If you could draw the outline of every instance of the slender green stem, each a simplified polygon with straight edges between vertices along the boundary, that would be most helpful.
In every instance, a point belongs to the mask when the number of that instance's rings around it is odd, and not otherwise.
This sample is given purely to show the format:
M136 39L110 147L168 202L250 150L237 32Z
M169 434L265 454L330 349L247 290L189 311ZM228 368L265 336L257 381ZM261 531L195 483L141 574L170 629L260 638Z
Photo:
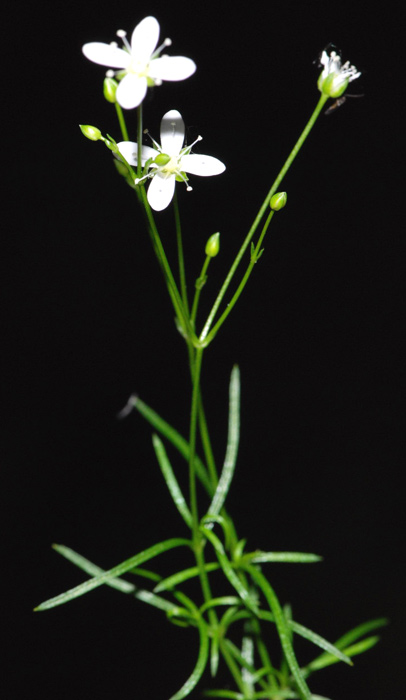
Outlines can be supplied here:
M189 315L189 307L187 293L187 289L185 269L184 258L182 235L180 216L176 188L175 189L173 200L177 244L178 256L178 263L180 286L181 294L185 311Z
M129 138L125 120L124 118L123 111L121 107L117 101L116 100L115 105L116 111L122 135L124 141L129 141Z
M193 384L190 422L189 445L189 484L190 508L192 516L193 536L194 541L198 536L199 528L196 486L195 461L196 445L197 425L198 409L200 390L200 379L203 353L203 349L199 348L196 352L195 357L192 380Z
M221 639L219 646L220 650L234 680L241 693L245 696L245 688L239 668L233 657L230 653L227 647L225 640Z
M212 256L206 256L201 272L195 283L195 293L192 306L191 319L194 326L195 323L201 291L205 283L207 270Z
M259 258L262 242L274 214L274 211L270 211L262 231L254 252L252 254L250 263L238 287L231 300L215 325L205 339L205 344L209 344L213 339L233 308L241 294L252 272L254 266Z
M271 198L276 191L286 174L301 148L328 98L326 95L322 94L315 109L296 143L285 163L274 182L258 212L256 217L235 259L215 301L204 326L199 338L201 344L205 340L209 332L220 304L224 296L242 258L265 213Z
M213 488L213 494L218 482L218 475L210 439L210 437L206 417L203 404L202 396L200 390L198 412L199 430L204 452L206 464L210 477Z
M142 106L142 102L137 109L137 178L140 178L142 174L142 133L143 125Z
M200 396L200 381L203 353L203 349L198 349L195 354L193 366L192 381L193 385L192 394L190 423L189 446L189 478L190 500L190 509L192 516L192 537L193 547L198 568L202 591L205 602L209 602L212 598L210 585L206 569L203 549L204 545L204 539L199 528L199 519L197 501L196 485L195 462L197 430L197 424ZM210 622L213 627L218 624L218 619L215 609L210 609L208 614Z
M157 229L150 205L149 204L144 186L140 184L141 197L148 223L148 228L154 249L164 275L177 318L185 336L190 339L193 344L197 341L187 313L184 308L182 299L177 286Z

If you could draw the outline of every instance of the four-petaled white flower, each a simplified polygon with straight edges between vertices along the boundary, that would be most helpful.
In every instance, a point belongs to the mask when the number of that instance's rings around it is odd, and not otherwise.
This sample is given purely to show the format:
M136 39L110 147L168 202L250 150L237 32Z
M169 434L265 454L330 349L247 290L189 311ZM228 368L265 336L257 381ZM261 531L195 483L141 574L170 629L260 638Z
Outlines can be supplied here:
M141 162L143 166L149 161L150 172L142 178L134 180L136 184L143 180L151 178L147 196L151 208L157 211L165 209L170 203L173 198L176 180L187 182L186 173L203 176L211 176L221 174L225 169L225 165L215 157L191 153L191 147L203 137L198 137L194 143L189 146L183 147L185 132L185 126L180 113L176 110L171 110L162 117L160 133L161 137L161 145L153 141L155 148L143 145L141 152ZM121 142L117 144L120 151L130 165L136 166L138 162L138 153L137 144L132 142ZM188 184L187 186L188 191L192 189Z
M320 57L320 63L324 68L318 79L318 87L321 92L333 98L338 98L344 93L348 86L348 84L360 76L361 72L352 65L348 61L342 65L342 60L340 55L334 49L327 53L324 49Z
M157 49L160 28L157 19L151 16L143 19L135 28L129 43L123 30L118 30L117 35L123 40L124 48L119 48L116 43L107 44L99 42L86 43L82 48L84 55L90 60L98 64L114 68L121 69L115 72L109 71L109 75L114 75L120 80L116 95L117 101L123 108L130 109L139 106L145 96L148 87L161 84L163 80L176 81L186 79L196 71L196 65L191 59L181 56L175 56L159 55L164 46L169 46L172 42L168 39Z

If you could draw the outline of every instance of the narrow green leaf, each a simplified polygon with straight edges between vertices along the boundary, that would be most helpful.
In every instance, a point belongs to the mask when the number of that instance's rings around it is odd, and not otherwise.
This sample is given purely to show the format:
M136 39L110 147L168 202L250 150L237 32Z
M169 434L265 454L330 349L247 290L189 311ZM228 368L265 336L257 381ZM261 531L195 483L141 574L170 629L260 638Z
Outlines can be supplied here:
M179 616L190 617L189 613L186 609L179 606L161 597L156 595L148 590L141 589L136 591L134 595L139 600L159 609L160 609L173 616Z
M287 563L311 563L321 561L322 557L318 555L310 553L294 552L270 552L257 551L257 552L247 553L242 557L252 563L280 562Z
M388 623L387 618L378 618L366 622L359 625L346 633L334 643L335 648L344 650L346 654L350 656L347 651L347 649L350 644L369 632L380 628ZM313 669L322 668L332 663L330 654L324 653L314 659L309 666ZM377 641L379 637L372 637ZM327 664L323 662L327 660Z
M210 650L210 672L213 679L217 674L219 663L219 640L220 628L218 624L213 631L211 639Z
M376 618L361 624L346 633L335 642L335 646L342 648L355 641L366 634L373 630L375 630L387 625L388 623L387 618Z
M353 665L351 659L339 649L319 635L306 627L292 620L288 622L289 627L296 633L328 652L340 660L349 665Z
M198 617L197 622L199 633L199 637L200 645L198 657L196 665L192 673L179 691L175 695L171 696L170 700L181 700L191 693L191 691L195 688L203 673L207 664L209 649L209 639L207 627L202 619Z
M163 444L158 435L153 434L152 439L155 452L164 478L175 505L188 527L192 528L192 516L184 498L168 458Z
M128 574L129 573L135 576L139 576L153 581L158 582L162 580L162 576L151 570L140 567L136 567L129 570Z
M221 698L225 698L231 700L244 700L243 694L236 691L232 691L219 689L215 689L211 690L203 691L203 696L206 697Z
M67 546L57 544L53 544L52 547L65 558L90 575L95 576L105 573L105 570L96 565ZM111 587L126 593L133 593L136 589L135 585L121 579L116 578L105 583Z
M215 549L216 555L225 575L231 584L235 589L244 603L254 614L258 615L258 609L257 604L236 574L232 567L231 563L226 556L223 545L217 536L210 530L205 527L201 527L201 530L206 537L211 543Z
M132 557L109 570L106 571L63 593L44 602L35 608L35 611L40 611L52 608L65 603L86 593L101 585L105 584L127 572L131 569L156 556L178 546L190 546L190 541L182 538L171 538L155 545Z
M354 644L344 648L345 654L350 657L363 653L377 644L380 639L378 635L369 637ZM335 656L328 654L324 654L318 657L303 669L307 675L312 672L326 667L339 662L339 659Z
M148 406L137 396L133 396L130 400L132 406L136 408L141 415L175 447L187 462L189 461L189 444L185 438L168 423L164 420L152 409ZM205 488L209 495L213 495L213 488L205 466L199 457L195 455L195 467L197 476Z
M254 645L252 637L248 636L243 636L242 642L241 655L245 662L246 662L246 666L243 666L242 671L242 678L244 685L248 691L248 695L253 695L255 683L253 671L254 667Z
M166 578L162 579L154 589L156 593L172 589L181 583L189 579L199 576L200 572L199 568L195 566L183 570ZM206 572L209 572L220 569L220 565L215 562L211 563L206 563L204 567Z
M240 604L240 599L236 596L222 596L216 597L211 599L200 607L200 613L204 613L207 609L218 606L235 606Z
M229 412L228 435L226 453L223 467L218 484L208 511L209 516L219 514L223 506L231 484L235 469L238 451L240 427L240 374L238 366L234 366L231 374L229 392Z
M262 591L267 601L274 616L276 625L285 657L297 686L298 691L305 700L310 700L311 696L310 691L305 681L294 652L290 639L289 633L280 603L273 589L263 574L258 569L251 565L246 565L245 568L252 578Z

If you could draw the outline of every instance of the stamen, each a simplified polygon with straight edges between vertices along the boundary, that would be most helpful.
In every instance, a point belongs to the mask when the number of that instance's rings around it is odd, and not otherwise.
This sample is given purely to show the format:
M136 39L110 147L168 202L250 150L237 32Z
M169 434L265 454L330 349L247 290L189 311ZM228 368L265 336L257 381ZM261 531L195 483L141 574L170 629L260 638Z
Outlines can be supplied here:
M151 140L154 145L159 152L163 152L161 150L161 146L156 142L150 134L148 129L144 129L144 131L143 133L147 135Z
M186 187L187 191L191 191L194 189L189 185Z
M188 154L190 153L192 148L195 144L203 139L203 137L199 135L192 144L182 149L182 153L184 154Z
M165 46L169 46L172 44L172 40L168 38L166 38L162 44L155 50L151 57L151 59L157 58Z
M115 72L111 69L110 69L106 71L106 77L111 78L113 78L115 74Z
M149 178L151 176L148 174L140 178L135 178L134 180L134 184L137 185L141 183L143 181Z
M120 38L121 38L124 45L127 50L131 53L131 47L126 37L127 36L127 32L124 30L120 30L117 30L116 35Z

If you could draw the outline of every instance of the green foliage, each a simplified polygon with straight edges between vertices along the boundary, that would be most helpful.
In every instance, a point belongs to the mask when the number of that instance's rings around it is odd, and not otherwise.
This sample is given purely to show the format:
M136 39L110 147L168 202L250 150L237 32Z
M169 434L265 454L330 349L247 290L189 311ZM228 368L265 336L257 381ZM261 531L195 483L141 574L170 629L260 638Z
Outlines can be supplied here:
M306 679L315 672L340 661L352 665L351 657L363 652L375 645L379 638L372 633L387 623L383 617L359 625L332 644L323 637L292 619L289 608L283 608L274 589L259 566L270 563L313 563L320 560L319 555L296 552L244 552L245 540L238 541L223 506L231 484L237 455L239 432L240 381L238 367L232 370L230 385L228 439L223 469L214 493L209 487L208 471L202 460L195 455L194 464L198 464L202 482L211 496L207 514L201 518L199 529L205 551L205 563L188 567L164 578L153 570L141 568L142 564L178 547L186 547L193 553L193 540L174 538L160 542L106 571L64 545L53 545L57 552L92 577L87 581L39 605L35 610L45 610L68 602L104 584L164 612L168 620L177 625L195 628L198 636L196 663L185 683L169 700L181 700L189 695L198 683L209 664L212 677L216 676L221 658L227 664L238 687L237 691L218 689L205 692L206 697L251 699L256 698L299 698L311 700L321 696L311 695ZM181 491L161 438L153 434L153 446L168 490L183 521L193 531L192 514ZM158 431L185 461L190 457L189 445L181 435L139 399L132 399L132 403L154 429ZM208 580L213 572L222 572L231 593L220 596L210 596L202 603L193 602L184 590L190 580L205 576ZM260 623L273 625L279 637L283 654L280 668L272 664L262 640ZM323 651L304 667L299 666L294 649L295 634ZM230 637L230 630L243 624L241 650ZM153 585L152 590L121 578L123 573ZM212 529L217 525L221 529L223 540Z

